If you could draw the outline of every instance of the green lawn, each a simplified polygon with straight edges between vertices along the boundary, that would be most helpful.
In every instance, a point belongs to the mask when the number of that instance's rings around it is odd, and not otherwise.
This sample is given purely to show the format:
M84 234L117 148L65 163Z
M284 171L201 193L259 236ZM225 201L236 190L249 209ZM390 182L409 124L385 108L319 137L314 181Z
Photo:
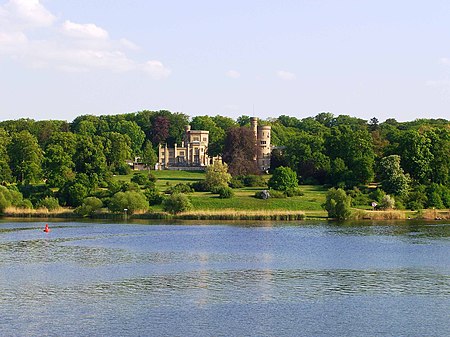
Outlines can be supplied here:
M208 192L197 192L189 194L191 200L195 210L209 210L232 209L239 211L246 210L258 210L303 211L309 216L316 216L320 217L326 215L326 212L322 209L321 205L325 200L326 189L320 186L307 185L299 187L305 195L288 198L283 198L277 199L273 198L266 200L258 199L254 197L255 192L268 187L263 187L234 189L235 197L228 199L221 199L214 195ZM178 183L191 183L205 178L205 173L197 171L164 171L151 171L158 179L156 186L162 191ZM130 181L132 174L125 176L116 176L115 179L119 180ZM157 211L161 210L161 206L152 206L153 210ZM266 176L267 180L271 176Z

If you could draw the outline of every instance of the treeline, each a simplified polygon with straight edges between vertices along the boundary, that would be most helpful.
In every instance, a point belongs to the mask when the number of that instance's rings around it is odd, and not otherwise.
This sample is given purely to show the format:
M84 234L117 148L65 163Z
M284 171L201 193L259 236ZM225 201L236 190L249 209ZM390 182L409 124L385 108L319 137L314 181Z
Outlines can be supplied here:
M210 134L209 156L222 155L233 175L254 173L252 142L243 142L250 135L247 128L250 124L250 116L241 116L235 120L224 116L197 116L190 119L186 114L167 111L144 111L135 113L97 116L88 115L80 116L70 123L56 120L40 121L21 119L0 122L0 181L10 190L17 190L36 207L44 198L56 198L61 205L79 206L86 197L94 195L101 188L117 192L118 188L112 179L114 174L128 174L130 169L125 161L138 156L150 167L157 162L157 147L159 143L180 144L183 137L185 125L191 124L192 129L208 130ZM396 196L397 206L418 209L428 207L444 208L450 206L450 122L442 119L421 119L409 122L398 122L393 118L380 123L375 117L369 121L344 115L336 116L329 113L321 113L316 116L300 119L284 115L259 122L272 127L272 145L276 146L272 154L271 170L281 166L289 167L296 172L300 182L304 184L318 184L344 188L358 198L358 193L370 183L377 183L379 198L384 193ZM0 192L0 205L5 197Z

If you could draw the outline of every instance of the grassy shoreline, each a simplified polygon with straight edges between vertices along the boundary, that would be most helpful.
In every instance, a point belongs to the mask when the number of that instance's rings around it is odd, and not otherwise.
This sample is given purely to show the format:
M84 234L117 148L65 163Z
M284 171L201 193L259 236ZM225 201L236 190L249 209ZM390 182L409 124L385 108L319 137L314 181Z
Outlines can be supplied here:
M248 210L223 209L219 210L198 210L176 214L156 211L152 212L141 212L131 215L127 215L126 219L144 219L187 220L266 220L279 221L310 220L334 220L329 218L322 212L315 212L284 210ZM450 210L425 210L418 212L394 210L388 211L371 211L359 209L354 209L350 220L405 220L409 219L428 220L450 220ZM3 218L39 218L66 219L70 218L77 219L88 219L77 214L71 208L62 208L52 211L45 209L33 209L27 210L9 207L0 216ZM94 214L91 218L96 219L107 219L124 220L124 214L105 211Z

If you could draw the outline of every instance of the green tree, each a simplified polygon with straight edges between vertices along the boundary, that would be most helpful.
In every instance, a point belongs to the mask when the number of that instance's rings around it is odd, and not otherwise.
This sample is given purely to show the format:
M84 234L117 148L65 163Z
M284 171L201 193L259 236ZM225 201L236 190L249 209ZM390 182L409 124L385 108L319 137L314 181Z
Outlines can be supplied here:
M11 182L12 180L12 173L9 164L10 161L7 149L10 142L10 138L8 132L0 127L0 183L5 182Z
M75 209L75 213L76 213L84 217L91 216L93 215L99 210L103 207L103 203L99 198L93 197L88 197L83 200L83 204Z
M338 220L345 220L349 218L351 214L351 204L352 198L346 194L346 192L342 189L338 189L332 188L327 192L326 199L324 206L328 213L328 218L334 218Z
M163 210L170 213L175 214L188 211L192 209L192 204L189 199L188 196L182 193L174 193L164 199L163 204Z
M282 167L282 166L275 169L272 176L268 182L268 186L273 189L281 191L285 191L290 189L294 189L298 187L298 181L296 173L292 169L288 167Z
M124 192L119 192L115 194L111 199L108 208L112 211L118 213L124 212L126 210L127 214L132 214L139 210L147 211L149 207L149 204L144 194L140 192L134 191L128 191Z
M73 171L75 165L72 160L70 153L66 152L62 146L58 144L49 144L46 149L43 163L44 175L47 179L47 184L52 187L61 187L69 180L73 179L75 175Z
M212 164L206 168L205 182L209 191L214 187L227 187L231 180L231 176L228 172L228 166L226 163L222 163L217 161Z
M155 165L158 161L158 158L154 149L151 142L150 141L146 141L144 147L142 151L142 155L141 159L143 164L149 169L153 167L155 167Z
M211 156L217 156L222 154L225 137L225 130L217 126L213 119L208 116L197 116L192 119L191 124L190 124L193 130L204 130L209 131L209 141L208 154Z
M21 131L21 132L13 134L11 141L8 145L8 153L10 161L11 170L14 176L18 181L26 184L38 182L40 180L42 171L41 165L43 156L42 151L38 144L37 140L29 131Z
M110 132L105 134L105 150L104 152L107 164L112 172L119 175L119 169L126 165L126 160L131 158L132 149L131 148L131 142L130 138L127 134L123 134L116 132Z
M410 180L408 176L404 174L403 170L400 165L400 156L396 155L391 155L381 159L379 169L382 187L385 192L389 194L393 194L399 196L405 196L408 192Z

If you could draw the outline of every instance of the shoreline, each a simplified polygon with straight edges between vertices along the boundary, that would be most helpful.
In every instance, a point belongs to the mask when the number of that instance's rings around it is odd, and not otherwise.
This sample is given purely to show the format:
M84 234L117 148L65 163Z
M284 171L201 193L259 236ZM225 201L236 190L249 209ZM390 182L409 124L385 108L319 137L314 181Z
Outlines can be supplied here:
M19 210L6 210L0 216L0 218L41 218L56 219L107 219L122 220L126 219L173 220L230 220L281 221L318 220L335 221L333 219L321 214L310 214L306 211L258 210L244 210L226 209L218 211L204 210L185 212L176 214L172 214L164 212L142 212L130 215L125 215L122 213L98 212L89 217L85 217L77 214L71 209L60 208L54 211L48 211L47 209ZM440 210L432 210L432 209L417 211L394 210L386 211L375 211L358 209L354 209L352 215L348 220L358 220L362 221L381 220L450 220L450 210L446 209Z

